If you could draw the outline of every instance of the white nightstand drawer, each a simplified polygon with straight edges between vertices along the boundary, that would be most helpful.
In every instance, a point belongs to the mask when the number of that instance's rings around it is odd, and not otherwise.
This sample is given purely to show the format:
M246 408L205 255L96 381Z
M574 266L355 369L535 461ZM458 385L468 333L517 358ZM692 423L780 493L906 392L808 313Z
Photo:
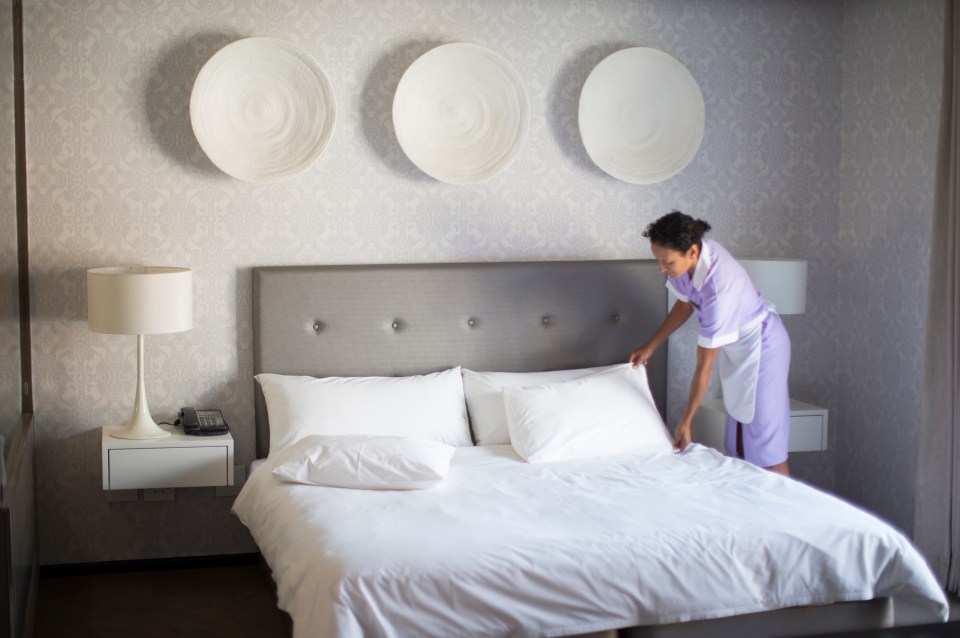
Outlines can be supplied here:
M218 447L135 449L113 449L108 452L109 489L140 489L165 487L224 486L228 484L228 447Z
M234 443L231 433L215 436L190 436L175 428L167 428L171 433L170 438L154 440L135 440L115 438L109 435L119 428L105 427L102 431L102 469L104 490L232 486L234 481L233 471Z
M813 415L803 416L791 415L790 421L789 450L793 452L806 451L818 451L826 449L825 432L825 423L822 415Z

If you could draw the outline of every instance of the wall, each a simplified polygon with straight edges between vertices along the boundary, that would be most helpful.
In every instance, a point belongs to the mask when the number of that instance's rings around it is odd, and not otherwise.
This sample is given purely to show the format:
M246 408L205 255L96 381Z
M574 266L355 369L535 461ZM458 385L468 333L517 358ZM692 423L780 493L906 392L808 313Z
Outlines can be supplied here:
M838 444L837 489L847 497L885 516L900 528L912 532L917 445L920 418L930 240L943 61L943 1L935 0L917 2L857 0L844 3L844 24L841 215L839 240L840 332L839 364L842 387L838 414L842 427Z
M100 488L99 427L124 422L132 406L135 366L134 339L90 333L85 322L84 270L95 266L140 263L189 266L195 269L195 327L187 333L146 338L146 379L153 416L170 420L180 405L220 406L234 429L239 463L253 460L250 267L267 264L617 258L650 257L641 233L646 224L674 207L700 215L715 223L715 237L741 256L790 256L811 259L809 313L786 320L794 342L793 395L835 409L840 401L836 358L839 197L842 4L827 0L711 1L439 0L396 2L268 0L139 2L32 0L25 17L32 295L42 563L51 564L253 551L253 543L229 511L230 501L207 490L179 490L173 503L107 503ZM338 121L330 146L311 170L273 186L242 183L219 172L206 158L191 135L188 107L191 84L202 65L218 48L236 39L258 35L280 36L304 48L322 64L337 94ZM391 122L391 98L402 73L417 57L439 43L474 42L499 52L514 64L528 87L532 114L531 131L520 156L506 171L470 188L444 185L420 173L398 148ZM593 65L615 50L634 45L657 46L681 60L698 80L706 100L707 128L701 151L682 174L659 184L639 187L616 181L598 170L584 153L575 125L579 90ZM692 335L672 342L671 415L685 394L692 360ZM834 482L833 452L794 459L801 476L830 488Z
M8 443L16 429L21 409L21 389L18 276L15 164L14 103L14 85L12 0L0 0L0 169L0 435ZM6 457L6 448L0 444L0 455Z

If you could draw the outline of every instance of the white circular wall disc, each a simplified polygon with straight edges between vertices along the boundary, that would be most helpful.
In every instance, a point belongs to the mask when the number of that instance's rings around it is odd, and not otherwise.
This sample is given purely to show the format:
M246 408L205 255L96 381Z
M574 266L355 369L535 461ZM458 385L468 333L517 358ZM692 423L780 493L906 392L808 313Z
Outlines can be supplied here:
M329 142L336 117L335 97L329 81L318 63L308 54L286 41L274 38L256 37L233 42L215 53L202 68L193 86L190 103L191 123L198 142L214 164L231 176L248 182L273 182L289 178L305 170L315 162Z
M518 73L503 57L484 47L464 42L437 46L420 57L406 70L399 83L393 101L393 120L399 144L411 161L424 172L438 180L454 184L470 184L488 179L505 168L517 155L526 137L530 119L527 93Z
M654 48L636 47L621 50L610 55L600 62L589 75L582 89L579 106L579 128L585 148L596 165L611 176L631 184L647 184L662 181L680 172L695 156L703 137L705 125L705 110L703 96L695 79L680 62L668 54Z

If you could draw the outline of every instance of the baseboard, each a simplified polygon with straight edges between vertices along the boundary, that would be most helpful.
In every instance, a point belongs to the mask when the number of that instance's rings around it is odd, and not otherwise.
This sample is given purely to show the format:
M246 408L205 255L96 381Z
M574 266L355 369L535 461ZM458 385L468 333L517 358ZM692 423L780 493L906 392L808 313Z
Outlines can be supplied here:
M91 563L81 563L54 565L44 565L40 567L40 578L134 572L202 568L250 565L257 565L259 561L259 553L247 553L210 556L165 558L123 561L114 561Z

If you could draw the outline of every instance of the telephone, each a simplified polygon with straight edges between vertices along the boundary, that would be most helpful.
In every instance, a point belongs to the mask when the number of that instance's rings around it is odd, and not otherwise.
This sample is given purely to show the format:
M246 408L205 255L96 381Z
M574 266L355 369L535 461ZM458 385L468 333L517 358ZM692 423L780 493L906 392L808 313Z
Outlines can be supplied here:
M185 407L180 410L176 424L182 426L185 434L201 436L209 436L225 434L229 431L229 427L224 420L221 411L216 409L196 410L190 407Z

